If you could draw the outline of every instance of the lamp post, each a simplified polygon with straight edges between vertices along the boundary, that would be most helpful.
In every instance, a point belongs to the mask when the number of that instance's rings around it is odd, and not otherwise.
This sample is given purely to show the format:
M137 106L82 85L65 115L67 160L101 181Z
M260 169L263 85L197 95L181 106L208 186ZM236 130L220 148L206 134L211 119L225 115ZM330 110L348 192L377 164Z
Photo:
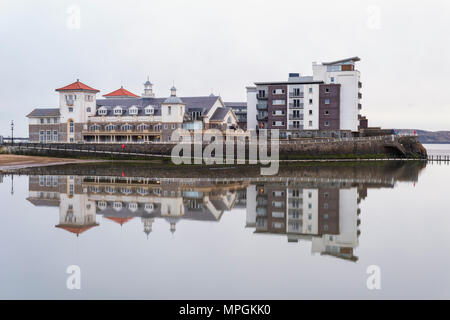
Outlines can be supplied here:
M13 146L14 142L14 134L13 136L14 128L14 123L12 119L11 122L11 141Z

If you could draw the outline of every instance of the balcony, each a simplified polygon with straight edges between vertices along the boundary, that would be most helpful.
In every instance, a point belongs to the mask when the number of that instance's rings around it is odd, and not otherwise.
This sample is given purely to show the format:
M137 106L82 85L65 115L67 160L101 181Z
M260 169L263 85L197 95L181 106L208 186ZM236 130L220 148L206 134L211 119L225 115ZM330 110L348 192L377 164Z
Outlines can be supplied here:
M256 119L257 117L257 120L261 121L268 120L268 114L257 114Z
M303 114L289 114L289 119L292 120L303 120L304 118Z
M301 103L297 104L299 105L294 105L294 103L289 103L289 107L292 108L304 108L304 104L303 102Z
M289 97L292 98L304 98L304 92L289 92Z
M267 110L267 104L257 104L256 106L257 110Z
M269 98L264 94L257 94L256 98L262 100L266 100Z
M289 130L303 130L303 126L301 125L290 125L289 128Z

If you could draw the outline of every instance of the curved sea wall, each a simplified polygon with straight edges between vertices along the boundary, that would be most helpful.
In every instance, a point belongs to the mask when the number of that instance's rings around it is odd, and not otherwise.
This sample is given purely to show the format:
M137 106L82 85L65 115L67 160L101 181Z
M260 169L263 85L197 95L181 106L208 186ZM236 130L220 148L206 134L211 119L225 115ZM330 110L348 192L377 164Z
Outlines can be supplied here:
M405 158L426 159L427 155L426 150L418 140L417 137L411 136L400 137L396 136L378 136L380 137L329 139L309 139L294 141L279 141L279 159L284 160L307 159L345 159L368 158ZM17 144L8 147L9 152L17 154L38 155L65 157L103 158L112 159L130 159L169 158L175 143L128 144L81 144L57 143L53 144L29 143L27 144ZM243 147L248 158L249 146L248 143ZM234 156L238 153L238 146L234 145ZM267 146L267 151L271 153L270 141ZM226 155L226 146L224 145L222 154ZM201 149L205 150L208 144L204 144ZM194 154L192 145L192 154Z

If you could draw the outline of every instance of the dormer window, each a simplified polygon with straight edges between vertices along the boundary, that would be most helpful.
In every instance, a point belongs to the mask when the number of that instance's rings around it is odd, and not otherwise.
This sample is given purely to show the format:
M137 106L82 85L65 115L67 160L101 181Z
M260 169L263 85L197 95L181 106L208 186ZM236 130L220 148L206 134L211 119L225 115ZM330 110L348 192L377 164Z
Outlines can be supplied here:
M136 106L132 106L129 110L129 114L132 115L137 115L138 113L138 108Z
M154 113L154 108L151 106L147 106L145 109L145 114L148 115L153 115Z
M107 113L107 109L104 107L100 107L98 111L98 114L101 115L106 115Z
M122 108L119 106L118 106L114 108L114 115L122 115Z

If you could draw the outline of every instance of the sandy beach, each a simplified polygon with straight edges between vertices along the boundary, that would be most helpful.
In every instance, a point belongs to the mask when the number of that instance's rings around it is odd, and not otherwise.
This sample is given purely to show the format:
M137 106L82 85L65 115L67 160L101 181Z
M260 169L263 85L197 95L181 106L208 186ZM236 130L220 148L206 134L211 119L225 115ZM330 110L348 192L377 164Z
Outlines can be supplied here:
M8 170L24 168L28 167L45 166L65 164L81 163L90 162L97 162L97 160L85 160L65 158L46 157L36 156L17 155L11 154L0 154L0 171L4 170Z

